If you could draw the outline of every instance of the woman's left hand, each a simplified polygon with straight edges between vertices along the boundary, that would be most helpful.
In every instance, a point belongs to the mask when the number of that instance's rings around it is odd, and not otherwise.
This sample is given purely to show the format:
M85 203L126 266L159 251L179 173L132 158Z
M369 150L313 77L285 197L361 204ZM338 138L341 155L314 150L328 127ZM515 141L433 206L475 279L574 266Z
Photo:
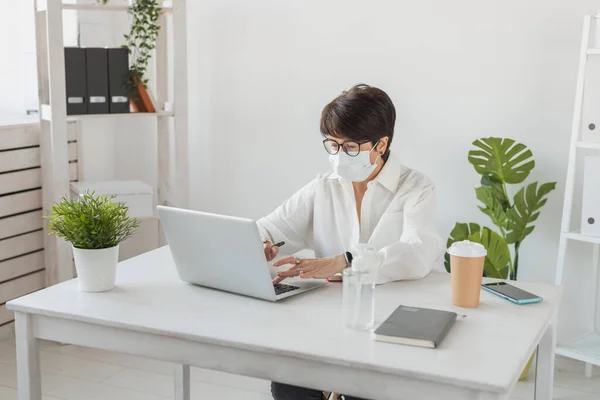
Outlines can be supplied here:
M283 258L272 265L275 267L279 267L284 265L291 264L291 268L277 274L277 278L274 280L274 284L277 284L289 277L312 278L321 279L325 279L343 271L346 266L345 256L341 255L331 257L314 259L302 258L291 256Z

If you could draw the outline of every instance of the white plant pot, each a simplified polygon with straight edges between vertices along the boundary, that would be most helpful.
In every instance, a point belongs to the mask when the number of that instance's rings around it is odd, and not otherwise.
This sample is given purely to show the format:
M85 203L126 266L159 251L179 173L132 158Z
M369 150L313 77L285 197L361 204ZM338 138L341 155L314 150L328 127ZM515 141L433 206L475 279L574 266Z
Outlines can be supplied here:
M102 292L111 290L115 287L117 263L118 263L119 245L114 247L103 249L80 249L73 247L74 258L79 284L79 290L86 292Z

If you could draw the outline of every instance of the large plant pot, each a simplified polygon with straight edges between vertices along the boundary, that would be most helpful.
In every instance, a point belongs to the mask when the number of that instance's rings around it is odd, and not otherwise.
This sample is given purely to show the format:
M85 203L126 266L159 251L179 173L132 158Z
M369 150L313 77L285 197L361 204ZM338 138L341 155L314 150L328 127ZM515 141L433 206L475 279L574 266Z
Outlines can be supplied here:
M145 112L152 113L157 112L155 108L148 92L141 81L137 78L132 78L135 88L132 90L130 103L132 108L135 112Z
M79 290L86 292L102 292L112 290L115 286L117 262L118 264L119 245L114 247L103 249L83 249L73 248L74 259L79 283Z

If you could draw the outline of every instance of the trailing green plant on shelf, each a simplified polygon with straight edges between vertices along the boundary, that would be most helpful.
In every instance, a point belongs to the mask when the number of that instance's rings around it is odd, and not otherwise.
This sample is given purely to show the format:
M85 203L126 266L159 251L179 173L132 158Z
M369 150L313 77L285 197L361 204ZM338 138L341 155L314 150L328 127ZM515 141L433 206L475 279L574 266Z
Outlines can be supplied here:
M496 278L517 280L519 264L519 251L524 241L534 230L534 222L538 219L542 207L547 203L547 195L556 187L556 182L548 182L538 186L538 182L531 183L518 190L511 200L506 185L520 184L525 181L535 166L532 153L526 146L511 139L490 137L479 139L472 143L476 147L468 152L468 160L481 176L481 186L475 189L476 197L483 205L478 208L488 216L498 231L472 223L457 223L451 232L447 244L448 248L454 242L468 240L483 244L487 251L484 268L484 276ZM446 270L450 272L450 261L447 253L445 259ZM512 255L509 247L513 246Z
M95 195L95 192L86 191L83 195L70 199L64 198L52 207L49 215L45 217L48 221L49 232L71 243L77 249L105 249L114 247L133 235L140 224L139 220L128 215L128 207L123 203L113 201L116 196Z
M136 0L132 5L129 11L132 21L129 33L124 35L126 43L123 47L127 48L131 56L130 77L130 83L134 95L138 95L135 90L140 82L146 88L149 80L146 75L148 64L152 56L152 52L156 46L156 42L161 27L157 24L162 10L157 0Z

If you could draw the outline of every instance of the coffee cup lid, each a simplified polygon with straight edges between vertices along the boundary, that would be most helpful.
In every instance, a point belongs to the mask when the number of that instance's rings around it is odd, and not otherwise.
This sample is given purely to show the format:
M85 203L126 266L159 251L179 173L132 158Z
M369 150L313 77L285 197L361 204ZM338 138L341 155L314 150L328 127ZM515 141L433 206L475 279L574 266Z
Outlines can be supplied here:
M451 255L462 257L483 257L487 255L487 252L484 246L478 243L469 241L470 240L466 240L453 243L450 248L447 249L447 252Z

